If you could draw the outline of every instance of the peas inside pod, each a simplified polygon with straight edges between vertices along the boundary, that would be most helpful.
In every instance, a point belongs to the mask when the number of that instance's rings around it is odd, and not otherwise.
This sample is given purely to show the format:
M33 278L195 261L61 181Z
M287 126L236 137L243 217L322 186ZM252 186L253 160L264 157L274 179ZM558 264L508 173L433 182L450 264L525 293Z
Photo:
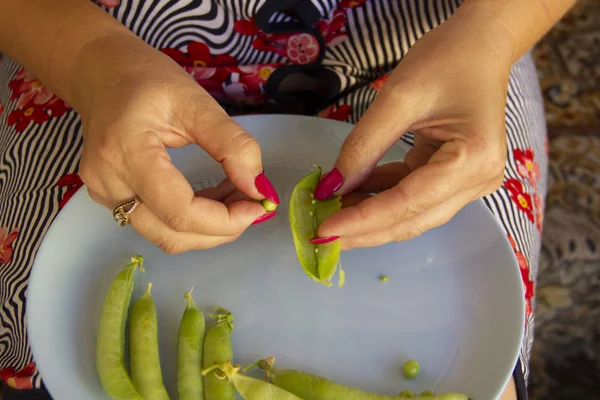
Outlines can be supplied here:
M293 236L297 256L302 268L307 275L315 281L328 286L332 286L330 281L338 267L341 250L339 240L324 244L312 244L308 241L317 237L318 226L328 217L341 209L341 202L339 196L323 201L315 199L313 194L321 176L322 169L318 166L315 171L311 172L298 182L292 192L289 205L289 211L290 225ZM339 287L344 285L345 276L340 267Z

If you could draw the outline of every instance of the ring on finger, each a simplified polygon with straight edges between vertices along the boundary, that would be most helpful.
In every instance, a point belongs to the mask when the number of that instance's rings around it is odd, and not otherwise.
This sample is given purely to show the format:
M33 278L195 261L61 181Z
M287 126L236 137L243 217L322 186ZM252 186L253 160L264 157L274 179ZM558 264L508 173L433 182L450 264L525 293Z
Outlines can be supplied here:
M116 206L113 211L113 217L120 227L125 227L129 222L130 216L133 212L142 202L140 198L136 196L136 197L127 201L121 203Z

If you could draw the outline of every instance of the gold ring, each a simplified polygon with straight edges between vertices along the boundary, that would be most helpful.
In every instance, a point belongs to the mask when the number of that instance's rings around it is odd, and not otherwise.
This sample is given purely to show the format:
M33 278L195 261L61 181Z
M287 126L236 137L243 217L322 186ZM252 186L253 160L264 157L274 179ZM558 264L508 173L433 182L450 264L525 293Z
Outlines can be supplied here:
M133 211L143 202L139 197L135 197L135 198L121 203L116 206L113 211L113 217L118 224L122 227L125 227L129 222L129 218Z

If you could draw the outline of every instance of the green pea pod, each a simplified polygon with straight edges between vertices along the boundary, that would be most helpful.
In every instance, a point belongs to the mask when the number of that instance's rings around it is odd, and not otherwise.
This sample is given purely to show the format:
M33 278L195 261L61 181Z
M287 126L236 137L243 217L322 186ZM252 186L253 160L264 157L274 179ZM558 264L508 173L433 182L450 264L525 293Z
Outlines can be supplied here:
M134 272L139 267L143 272L143 257L139 255L132 256L131 263L124 267L113 279L106 295L100 320L96 351L96 367L102 385L107 394L114 400L142 400L142 397L135 387L129 375L124 361L125 333L128 310L134 285Z
M393 396L366 392L356 388L352 388L321 377L304 372L295 370L285 370L275 369L272 367L274 359L270 358L258 363L259 367L265 370L268 381L285 390L294 394L304 400L469 400L468 396L461 394L455 394L451 393L435 396L423 396L415 397Z
M155 304L151 294L152 283L148 283L147 289L143 296L132 306L130 317L130 357L131 371L134 384L144 400L169 400L169 396L165 388L163 381L160 360L158 338L158 328L157 313Z
M330 286L330 281L336 270L339 262L341 247L338 240L325 244L313 245L308 242L317 236L317 228L327 217L341 209L341 202L339 196L323 201L314 199L314 191L320 179L322 170L319 166L318 169L312 172L299 181L292 191L289 208L290 224L298 259L305 273L317 282ZM342 286L343 276L340 276L340 286Z
M180 400L204 400L204 380L201 373L202 367L204 335L205 335L205 322L204 315L194 302L191 292L185 292L184 296L187 301L187 305L181 321L178 337L178 392Z
M227 362L222 365L216 365L202 372L206 374L214 370L218 378L231 382L237 391L244 400L304 400L285 390L270 383L244 375L239 372L240 366L234 365L230 362Z
M234 316L228 311L217 307L217 315L209 315L213 318L217 320L217 324L206 332L204 344L204 367L205 369L228 362L232 362L233 358L233 351L231 341L231 333L233 329L233 324ZM205 400L236 400L236 393L233 383L226 379L220 379L214 370L204 375L205 395Z

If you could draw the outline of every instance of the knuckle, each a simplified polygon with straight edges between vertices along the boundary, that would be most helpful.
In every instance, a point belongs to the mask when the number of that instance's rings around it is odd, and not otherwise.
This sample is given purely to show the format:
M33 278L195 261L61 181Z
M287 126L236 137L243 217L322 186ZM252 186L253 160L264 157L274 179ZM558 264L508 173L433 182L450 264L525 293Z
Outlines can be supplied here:
M235 135L233 141L234 145L235 153L243 156L246 155L252 155L260 153L260 146L256 140L249 134L243 131Z
M395 239L398 242L407 240L418 237L424 233L426 229L419 225L415 224L411 224L402 227L397 233Z
M356 164L361 165L365 163L366 159L365 154L365 150L368 149L368 141L365 137L360 135L356 135L345 141L342 146L341 153L345 156L347 164L351 165Z
M167 226L176 231L183 232L187 230L188 226L188 219L184 213L175 213L165 216L165 222Z
M426 210L424 205L420 202L412 200L411 202L410 197L405 188L401 186L397 186L394 190L395 197L394 206L391 210L391 214L395 222L396 221L400 221L404 219L416 216L422 214Z
M156 244L163 252L167 254L172 255L178 254L184 251L184 250L178 241L171 237L165 237L157 240Z

